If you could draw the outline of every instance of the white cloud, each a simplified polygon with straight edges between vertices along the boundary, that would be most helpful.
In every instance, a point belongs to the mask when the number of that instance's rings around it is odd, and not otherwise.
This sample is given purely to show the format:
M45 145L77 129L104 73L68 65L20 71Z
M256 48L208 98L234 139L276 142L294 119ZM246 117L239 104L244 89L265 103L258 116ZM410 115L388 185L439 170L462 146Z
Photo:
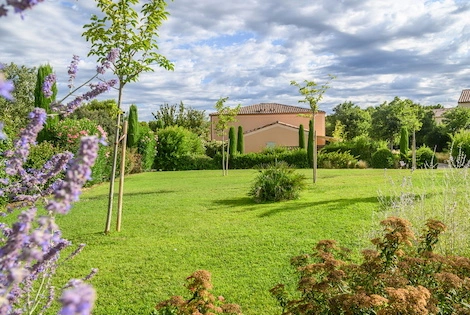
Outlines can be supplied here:
M261 102L274 102L296 105L300 97L297 90L288 84L292 80L315 80L322 84L329 74L337 75L320 106L327 111L343 101L351 101L365 108L392 100L394 96L407 97L416 102L427 105L440 103L446 106L455 106L461 90L467 88L470 29L467 22L470 6L466 1L452 0L433 1L421 0L348 0L336 1L326 0L262 1L252 0L221 3L215 0L168 0L169 19L163 23L158 33L159 52L175 63L175 71L168 71L158 68L152 73L143 74L138 83L129 83L124 92L124 110L131 104L138 104L140 120L152 119L151 113L164 103L174 104L183 101L186 105L211 112L218 97L229 96L229 104L249 105ZM66 86L68 65L74 53L81 56L79 81L93 75L96 57L86 58L90 45L81 36L84 24L88 23L91 15L100 13L93 0L54 0L41 3L26 14L24 20L17 15L0 18L1 62L37 66L49 61ZM113 91L103 98L115 98L117 94Z

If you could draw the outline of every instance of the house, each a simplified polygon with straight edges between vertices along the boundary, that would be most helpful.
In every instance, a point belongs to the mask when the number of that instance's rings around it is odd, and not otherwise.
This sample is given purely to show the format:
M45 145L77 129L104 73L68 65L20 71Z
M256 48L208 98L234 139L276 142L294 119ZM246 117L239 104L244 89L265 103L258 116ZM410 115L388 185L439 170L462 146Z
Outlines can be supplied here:
M470 89L463 89L461 93L460 97L458 101L458 106L465 107L466 107L470 108Z
M244 138L245 152L259 152L268 147L282 146L291 147L298 147L299 139L299 126L303 124L305 132L305 139L308 138L309 121L311 116L311 109L302 107L274 103L262 103L253 105L241 107L235 121L229 125L234 127L243 126ZM321 146L325 145L325 111L319 111L315 116L315 127L317 135L317 146ZM217 134L215 127L218 120L218 113L210 113L211 129L211 140L222 140L221 136Z

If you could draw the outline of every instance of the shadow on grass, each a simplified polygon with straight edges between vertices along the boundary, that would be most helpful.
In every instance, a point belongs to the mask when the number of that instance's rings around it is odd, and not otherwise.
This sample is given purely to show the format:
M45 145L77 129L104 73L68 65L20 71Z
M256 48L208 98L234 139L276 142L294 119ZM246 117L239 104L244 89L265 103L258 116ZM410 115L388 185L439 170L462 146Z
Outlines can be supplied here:
M343 198L327 200L314 202L294 203L286 204L281 202L277 208L268 211L259 215L260 218L272 216L280 213L285 212L293 211L306 208L311 208L319 206L326 206L333 207L339 209L358 203L378 203L377 197L367 197L363 198ZM270 203L271 205L274 203Z
M153 191L133 192L124 192L124 196L137 196L146 195L161 194L165 194L177 192L174 190L158 190L157 191ZM93 200L104 199L108 198L108 193L104 194L101 194L81 199L83 200ZM118 190L115 190L115 192L114 196L116 197L118 193Z
M225 206L235 206L233 207L252 205L256 205L252 198L246 197L243 197L239 198L228 199L216 200L212 202L215 204Z

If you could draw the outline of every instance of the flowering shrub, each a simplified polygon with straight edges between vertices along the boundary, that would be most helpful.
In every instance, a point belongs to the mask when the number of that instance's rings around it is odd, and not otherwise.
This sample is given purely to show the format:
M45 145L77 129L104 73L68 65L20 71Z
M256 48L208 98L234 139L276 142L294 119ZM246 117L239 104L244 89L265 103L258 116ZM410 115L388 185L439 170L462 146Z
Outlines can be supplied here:
M80 143L80 139L85 136L96 135L102 138L106 139L106 134L102 128L94 122L86 118L82 119L73 119L67 118L62 120L61 120L56 124L52 126L48 132L51 137L51 142L56 146L60 148L65 151L69 151L74 152L78 149Z
M440 235L446 228L440 221L428 220L423 234L416 240L408 221L395 217L391 217L381 222L384 227L384 234L382 238L373 239L372 243L376 246L376 250L367 249L362 251L362 264L351 263L348 250L337 246L336 242L331 240L320 241L311 253L291 258L291 264L299 275L297 287L298 294L294 297L290 295L284 284L279 284L270 291L280 304L285 315L290 314L377 314L381 315L404 314L426 315L431 314L470 314L469 300L470 296L470 258L439 255L433 252Z
M185 299L181 296L174 296L167 300L163 301L156 305L153 315L201 315L208 314L206 315L224 314L241 315L241 308L236 304L225 303L224 297L220 296L216 298L210 291L212 289L211 278L211 274L205 270L198 270L186 279L187 281L186 287L192 294L191 298Z
M98 155L99 143L104 141L96 136L81 136L76 155L68 152L54 154L50 160L36 168L28 168L25 164L36 141L38 134L43 128L47 117L44 109L36 108L29 114L30 122L20 133L17 139L3 151L4 172L0 173L0 196L8 196L9 200L14 201L2 215L19 212L17 221L10 225L0 223L0 231L3 236L0 241L0 314L44 313L51 305L55 297L55 290L50 282L57 266L57 261L61 251L71 243L61 237L61 231L55 223L55 215L68 213L73 202L77 200L85 183L91 179L91 169ZM80 280L72 280L64 288L59 300L63 306L59 314L90 314L95 298L95 292L92 287ZM113 80L107 83L90 84L91 91L87 92L65 105L60 102L54 103L54 108L62 115L70 114L84 100L90 99L117 83ZM11 98L9 82L0 77L0 90L2 96ZM55 74L47 77L43 87L45 95L49 95L49 90L55 80ZM77 58L76 56L69 68L70 82L75 78ZM6 136L3 132L3 124L0 124L0 141L4 141ZM45 211L38 211L37 204L44 205ZM6 13L3 4L0 8L0 16ZM75 255L84 247L80 246L74 253ZM101 67L106 68L110 66L104 62ZM93 270L85 280L97 271ZM82 85L70 93L77 91ZM107 62L112 62L110 57Z

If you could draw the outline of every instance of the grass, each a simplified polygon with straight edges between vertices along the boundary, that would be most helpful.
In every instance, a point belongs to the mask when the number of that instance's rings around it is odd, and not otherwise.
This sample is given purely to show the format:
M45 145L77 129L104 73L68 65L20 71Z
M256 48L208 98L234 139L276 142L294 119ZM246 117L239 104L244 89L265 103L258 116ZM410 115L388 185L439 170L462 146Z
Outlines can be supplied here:
M174 295L187 295L183 287L185 278L198 269L208 269L212 274L215 295L223 295L228 302L240 304L245 315L279 314L280 310L268 291L279 282L293 284L295 280L289 262L291 257L307 251L321 239L336 239L340 245L355 249L363 248L368 243L364 236L375 226L372 221L373 214L379 207L378 190L386 186L390 179L398 180L411 173L406 170L319 170L317 183L308 185L300 199L281 203L255 204L247 195L257 170L231 170L225 178L220 171L157 172L127 176L125 184L122 231L103 235L106 219L108 185L100 185L87 190L68 215L56 219L65 236L75 244L86 243L85 251L59 269L58 277L62 284L70 278L81 278L93 268L99 268L99 273L91 282L99 294L93 315L126 314L149 314L155 304ZM307 176L311 181L311 170L298 170Z

